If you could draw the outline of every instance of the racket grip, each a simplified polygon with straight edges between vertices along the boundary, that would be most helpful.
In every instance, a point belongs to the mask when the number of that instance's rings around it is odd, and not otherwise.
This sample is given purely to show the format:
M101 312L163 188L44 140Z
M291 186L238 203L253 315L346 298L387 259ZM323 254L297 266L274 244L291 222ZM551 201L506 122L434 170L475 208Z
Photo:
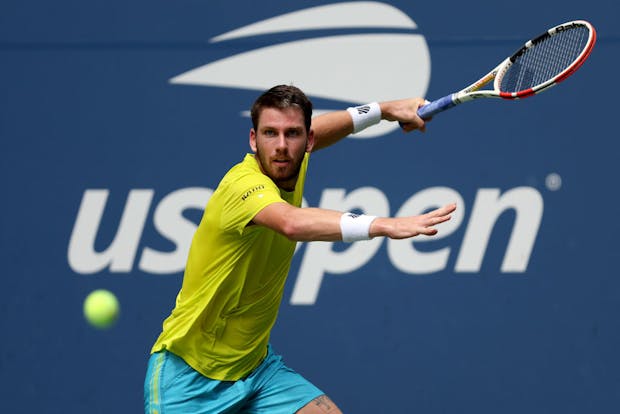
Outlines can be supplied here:
M430 103L419 108L417 112L418 116L425 120L429 119L438 113L446 110L456 105L453 99L454 94L451 94L438 99Z

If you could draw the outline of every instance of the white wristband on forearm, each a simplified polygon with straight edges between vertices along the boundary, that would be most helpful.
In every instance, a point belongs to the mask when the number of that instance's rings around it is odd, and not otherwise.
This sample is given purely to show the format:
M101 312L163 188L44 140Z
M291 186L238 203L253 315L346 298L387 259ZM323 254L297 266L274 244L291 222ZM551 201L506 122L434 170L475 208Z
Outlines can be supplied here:
M353 124L353 133L360 132L368 127L376 124L381 121L381 110L379 105L376 101L368 104L355 107L346 108L352 118Z
M363 240L370 240L371 238L369 234L371 224L376 217L376 216L354 214L354 213L347 212L342 214L340 221L341 232L342 236L342 241L347 242L353 242Z

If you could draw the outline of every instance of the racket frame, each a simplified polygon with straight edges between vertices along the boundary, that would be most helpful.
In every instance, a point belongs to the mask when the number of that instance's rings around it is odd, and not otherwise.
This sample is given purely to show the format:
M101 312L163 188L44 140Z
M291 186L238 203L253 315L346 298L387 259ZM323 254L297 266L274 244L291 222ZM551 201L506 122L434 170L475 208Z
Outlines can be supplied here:
M492 70L474 83L459 91L438 99L420 108L417 114L424 119L428 119L438 113L462 103L481 98L500 98L510 100L522 99L539 93L557 84L572 75L585 61L589 56L596 41L596 31L590 23L584 20L576 20L556 26L527 42L519 49L509 57L504 60ZM503 92L498 89L503 76L514 62L526 51L542 41L560 32L576 27L583 26L588 27L589 35L586 45L578 57L564 70L550 79L536 86L518 92ZM493 81L493 89L480 90L485 86Z

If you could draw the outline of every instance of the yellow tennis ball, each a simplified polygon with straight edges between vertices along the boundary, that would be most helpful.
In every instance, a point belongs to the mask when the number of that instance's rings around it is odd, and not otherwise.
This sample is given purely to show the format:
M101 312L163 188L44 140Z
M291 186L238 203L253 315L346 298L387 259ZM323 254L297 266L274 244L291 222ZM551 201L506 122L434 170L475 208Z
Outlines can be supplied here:
M83 305L83 310L86 320L93 326L100 329L110 328L115 323L118 318L120 309L119 303L115 295L110 291L103 289L99 289L90 293L86 298Z

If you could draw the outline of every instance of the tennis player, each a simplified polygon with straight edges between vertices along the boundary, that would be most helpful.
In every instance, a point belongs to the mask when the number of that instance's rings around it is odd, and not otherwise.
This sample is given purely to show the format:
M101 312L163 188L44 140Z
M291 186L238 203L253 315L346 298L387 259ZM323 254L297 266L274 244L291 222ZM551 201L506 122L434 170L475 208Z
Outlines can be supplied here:
M383 119L401 122L404 131L424 130L425 124L415 113L425 100L417 98L370 104L322 115L312 120L312 104L301 90L293 86L279 85L265 92L256 100L251 110L253 128L249 132L249 143L253 152L228 171L211 197L193 239L181 288L172 313L163 323L163 330L152 349L145 380L145 412L150 413L250 413L285 414L340 413L339 408L318 388L286 365L269 344L270 332L275 322L282 296L285 282L297 241L337 241L354 242L382 236L398 239L437 233L435 226L449 219L456 206L448 205L420 216L385 218L312 208L300 208L309 156L311 152L328 146Z

